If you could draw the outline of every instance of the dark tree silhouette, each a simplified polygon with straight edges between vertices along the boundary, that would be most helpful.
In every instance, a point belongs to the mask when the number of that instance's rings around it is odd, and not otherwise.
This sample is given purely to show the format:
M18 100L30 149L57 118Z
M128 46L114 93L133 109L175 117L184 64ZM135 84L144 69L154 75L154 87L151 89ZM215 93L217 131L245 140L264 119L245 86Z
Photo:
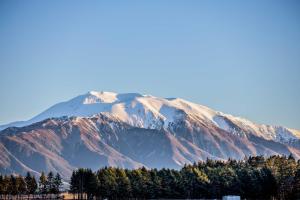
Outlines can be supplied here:
M99 199L133 199L153 199L162 198L177 199L192 198L203 199L220 198L225 195L239 195L244 199L300 199L300 161L296 161L292 156L277 156L266 158L260 156L247 158L240 160L217 161L208 159L206 162L199 162L192 165L185 165L181 170L167 169L146 169L145 167L133 170L110 167L106 167L94 172L90 169L78 169L73 172L70 181L70 192L78 199L91 199L95 198ZM43 172L39 178L39 187L34 177L28 172L25 177L18 175L0 175L0 199L17 199L28 198L36 193L38 187L40 197L58 198L62 184L62 180L59 174L54 175L51 171L46 177Z
M53 194L57 195L56 196L57 199L60 192L60 190L62 186L62 183L63 185L62 179L59 173L58 172L53 180L53 188L54 186L53 190Z
M27 186L26 189L26 193L28 196L29 199L31 194L32 196L33 194L33 198L37 190L38 185L37 184L35 177L33 176L28 172L27 173L27 174L25 178L26 186Z
M47 178L45 174L43 173L45 172L42 172L40 177L39 180L39 192L42 196L42 198L45 198L45 196L47 193Z

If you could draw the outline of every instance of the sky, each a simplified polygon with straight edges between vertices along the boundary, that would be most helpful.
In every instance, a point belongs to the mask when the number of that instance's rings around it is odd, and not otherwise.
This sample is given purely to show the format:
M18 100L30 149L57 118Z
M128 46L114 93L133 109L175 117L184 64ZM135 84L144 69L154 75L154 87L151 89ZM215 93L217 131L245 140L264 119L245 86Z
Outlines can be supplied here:
M214 0L200 1L170 1L61 1L55 0L43 1L1 0L0 8L0 124L21 120L27 120L56 103L67 100L91 90L117 92L121 93L134 92L162 97L178 97L207 106L219 111L246 118L258 123L281 125L300 130L300 1L296 0L218 1Z

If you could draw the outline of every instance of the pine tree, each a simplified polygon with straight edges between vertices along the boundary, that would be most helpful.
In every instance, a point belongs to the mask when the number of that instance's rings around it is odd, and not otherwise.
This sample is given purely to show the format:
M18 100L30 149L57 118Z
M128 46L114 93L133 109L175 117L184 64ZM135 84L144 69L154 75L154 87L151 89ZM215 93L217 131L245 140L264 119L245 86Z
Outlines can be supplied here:
M3 189L4 199L6 199L6 198L9 193L9 189L10 181L11 181L10 177L5 175L3 179Z
M47 176L46 187L46 193L51 196L53 195L51 194L55 194L54 179L54 177L53 172L50 171Z
M181 172L184 178L183 177L183 182L182 182L185 187L184 189L186 192L185 196L189 198L200 198L205 197L206 193L207 184L209 183L209 180L207 176L203 171L198 169L197 167L187 166L182 169L182 172Z
M79 199L82 199L85 192L86 195L87 193L88 198L92 197L92 196L96 195L97 190L98 186L98 181L96 176L92 171L91 169L86 169L80 168L72 173L71 179L70 182L70 192L79 196Z
M32 179L31 175L28 171L25 178L26 186L27 186L26 189L26 193L28 196L28 200L30 197L31 192L30 189L31 179Z
M87 194L86 198L107 198L111 199L132 198L144 199L149 198L171 198L175 199L184 198L219 198L225 195L239 195L243 198L248 199L298 199L300 196L300 161L296 162L292 156L272 156L267 159L260 157L251 157L249 159L238 161L231 159L227 161L219 161L209 160L191 165L185 165L180 171L172 169L162 169L160 170L143 168L130 170L128 169L124 170L119 168L107 167L98 170L96 174L89 169L78 169L73 172L70 183L70 191L74 194L79 194L80 199L84 198L83 194ZM12 176L0 178L0 189L4 195L8 193L12 195L22 193L22 187L19 187L21 178ZM40 190L42 193L45 183L50 190L53 183L56 193L61 183L61 178L57 174L54 179L50 172L46 180L43 172L40 179ZM25 179L29 189L29 181L31 176L29 173Z
M298 167L298 170L296 172L293 183L293 199L300 199L300 170Z
M77 174L77 171L73 171L71 176L70 183L70 193L73 193L71 194L75 195L79 193L79 182ZM75 198L73 195L74 200Z
M57 197L57 199L60 192L60 190L62 186L62 181L61 177L59 173L57 173L53 181L54 189L53 191L54 193Z
M272 173L271 174L271 170L265 167L264 167L260 170L261 180L259 184L260 186L261 184L262 190L260 196L262 198L266 199L270 199L275 198L275 197L277 194L277 185L276 180ZM254 192L257 193L257 192L258 191Z
M274 175L278 184L278 192L279 198L284 199L285 199L289 198L292 193L292 188L293 178L295 174L296 170L297 164L295 160L292 156L287 157L285 156L274 156L270 158L269 157L270 162L269 167L271 168Z
M17 195L19 196L25 194L26 194L26 183L23 177L21 176L17 176L16 179L16 185Z
M0 199L4 199L4 178L1 173L0 178Z
M40 177L39 180L39 191L43 198L45 198L45 196L47 193L47 177L46 177L44 172L42 172Z
M84 177L85 187L84 186L84 191L87 195L88 200L89 199L92 199L96 194L98 186L98 181L96 176L92 171L91 169L86 169Z
M150 175L145 167L143 167L137 170L141 171L140 172L139 183L140 181L141 187L140 185L141 189L141 197L143 198L147 198L147 200L150 196L149 191L148 189L151 184L151 179Z
M131 193L131 187L129 179L126 174L124 170L122 169L117 168L116 171L116 175L117 189L116 187L117 196L120 198L129 198Z
M146 186L144 181L143 180L142 176L141 169L135 169L137 170L132 170L130 174L129 175L130 180L131 184L132 192L132 197L137 198L145 198L144 195L144 190Z
M116 194L117 185L116 178L115 169L111 167L105 167L97 172L97 176L99 183L98 191L98 195L102 198L115 198Z
M31 182L30 180L29 185L27 185L29 189L29 193L33 195L33 198L38 188L38 186L36 180L34 176L31 177L31 178Z
M81 168L80 169L79 168L77 172L78 180L77 178L79 185L79 191L80 197L78 198L83 199L83 193L84 195L86 185L85 184L85 169Z
M8 187L8 191L7 191L9 195L17 195L18 193L17 189L16 178L12 175L11 174Z
M161 195L161 189L162 191L161 184L161 180L159 176L158 175L157 169L153 169L151 170L150 171L150 176L151 180L150 184L151 183L148 188L150 199L158 199Z

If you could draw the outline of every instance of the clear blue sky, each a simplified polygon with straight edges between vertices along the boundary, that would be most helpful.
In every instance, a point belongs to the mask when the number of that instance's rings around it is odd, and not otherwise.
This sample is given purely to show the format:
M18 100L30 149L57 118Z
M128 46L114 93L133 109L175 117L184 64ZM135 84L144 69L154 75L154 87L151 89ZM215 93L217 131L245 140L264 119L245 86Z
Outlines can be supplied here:
M164 97L179 97L208 106L221 111L244 117L259 123L276 124L300 129L300 0L216 1L125 1L54 1L29 1L1 0L0 8L0 124L18 120L28 119L54 104L91 90L99 90L121 92L139 92Z

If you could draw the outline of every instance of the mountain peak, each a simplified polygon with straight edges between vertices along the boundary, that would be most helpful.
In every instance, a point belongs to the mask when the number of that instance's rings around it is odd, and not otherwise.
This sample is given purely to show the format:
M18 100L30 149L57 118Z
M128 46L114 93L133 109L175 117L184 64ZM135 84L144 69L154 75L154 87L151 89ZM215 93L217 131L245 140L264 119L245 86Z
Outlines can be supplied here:
M83 100L83 104L103 103L112 103L116 101L117 99L117 93L110 92L106 92L102 91L101 92L95 91L91 91L86 94Z
M219 128L232 134L245 135L244 133L252 132L259 136L272 140L283 140L287 141L300 138L300 133L297 131L280 127L257 124L245 119L218 112L204 106L179 98L162 98L149 95L143 95L139 93L120 93L101 91L91 91L67 101L56 104L33 118L27 121L13 123L6 125L0 126L0 130L13 126L22 127L49 118L53 118L65 116L70 117L74 116L81 117L90 117L99 114L109 115L124 122L136 127L155 129L168 128L170 124L174 124L178 121L187 121L186 116L190 119L206 124L211 123L215 125ZM239 132L240 128L244 130L244 132Z
M86 94L98 96L99 95L116 95L118 94L114 92L104 91L97 91L91 90L93 91L90 91Z
M143 97L146 96L139 93L119 93L103 91L90 91L85 95L84 96L83 102L84 104L103 103L114 103L118 101L120 102L129 101L139 97Z
M246 156L255 155L293 154L296 158L300 158L300 131L290 129L279 126L273 126L257 124L245 119L222 113L201 105L179 98L163 98L135 93L122 93L90 91L64 102L56 104L28 121L14 123L2 126L0 130L8 127L17 126L22 128L9 128L0 132L0 158L8 158L6 163L0 162L0 169L7 169L9 165L18 172L30 169L38 171L55 168L59 172L66 175L70 175L71 169L77 167L97 168L101 166L136 167L145 166L154 167L171 166L175 167L209 158L225 159L232 158L241 159ZM75 162L81 160L80 164Z

